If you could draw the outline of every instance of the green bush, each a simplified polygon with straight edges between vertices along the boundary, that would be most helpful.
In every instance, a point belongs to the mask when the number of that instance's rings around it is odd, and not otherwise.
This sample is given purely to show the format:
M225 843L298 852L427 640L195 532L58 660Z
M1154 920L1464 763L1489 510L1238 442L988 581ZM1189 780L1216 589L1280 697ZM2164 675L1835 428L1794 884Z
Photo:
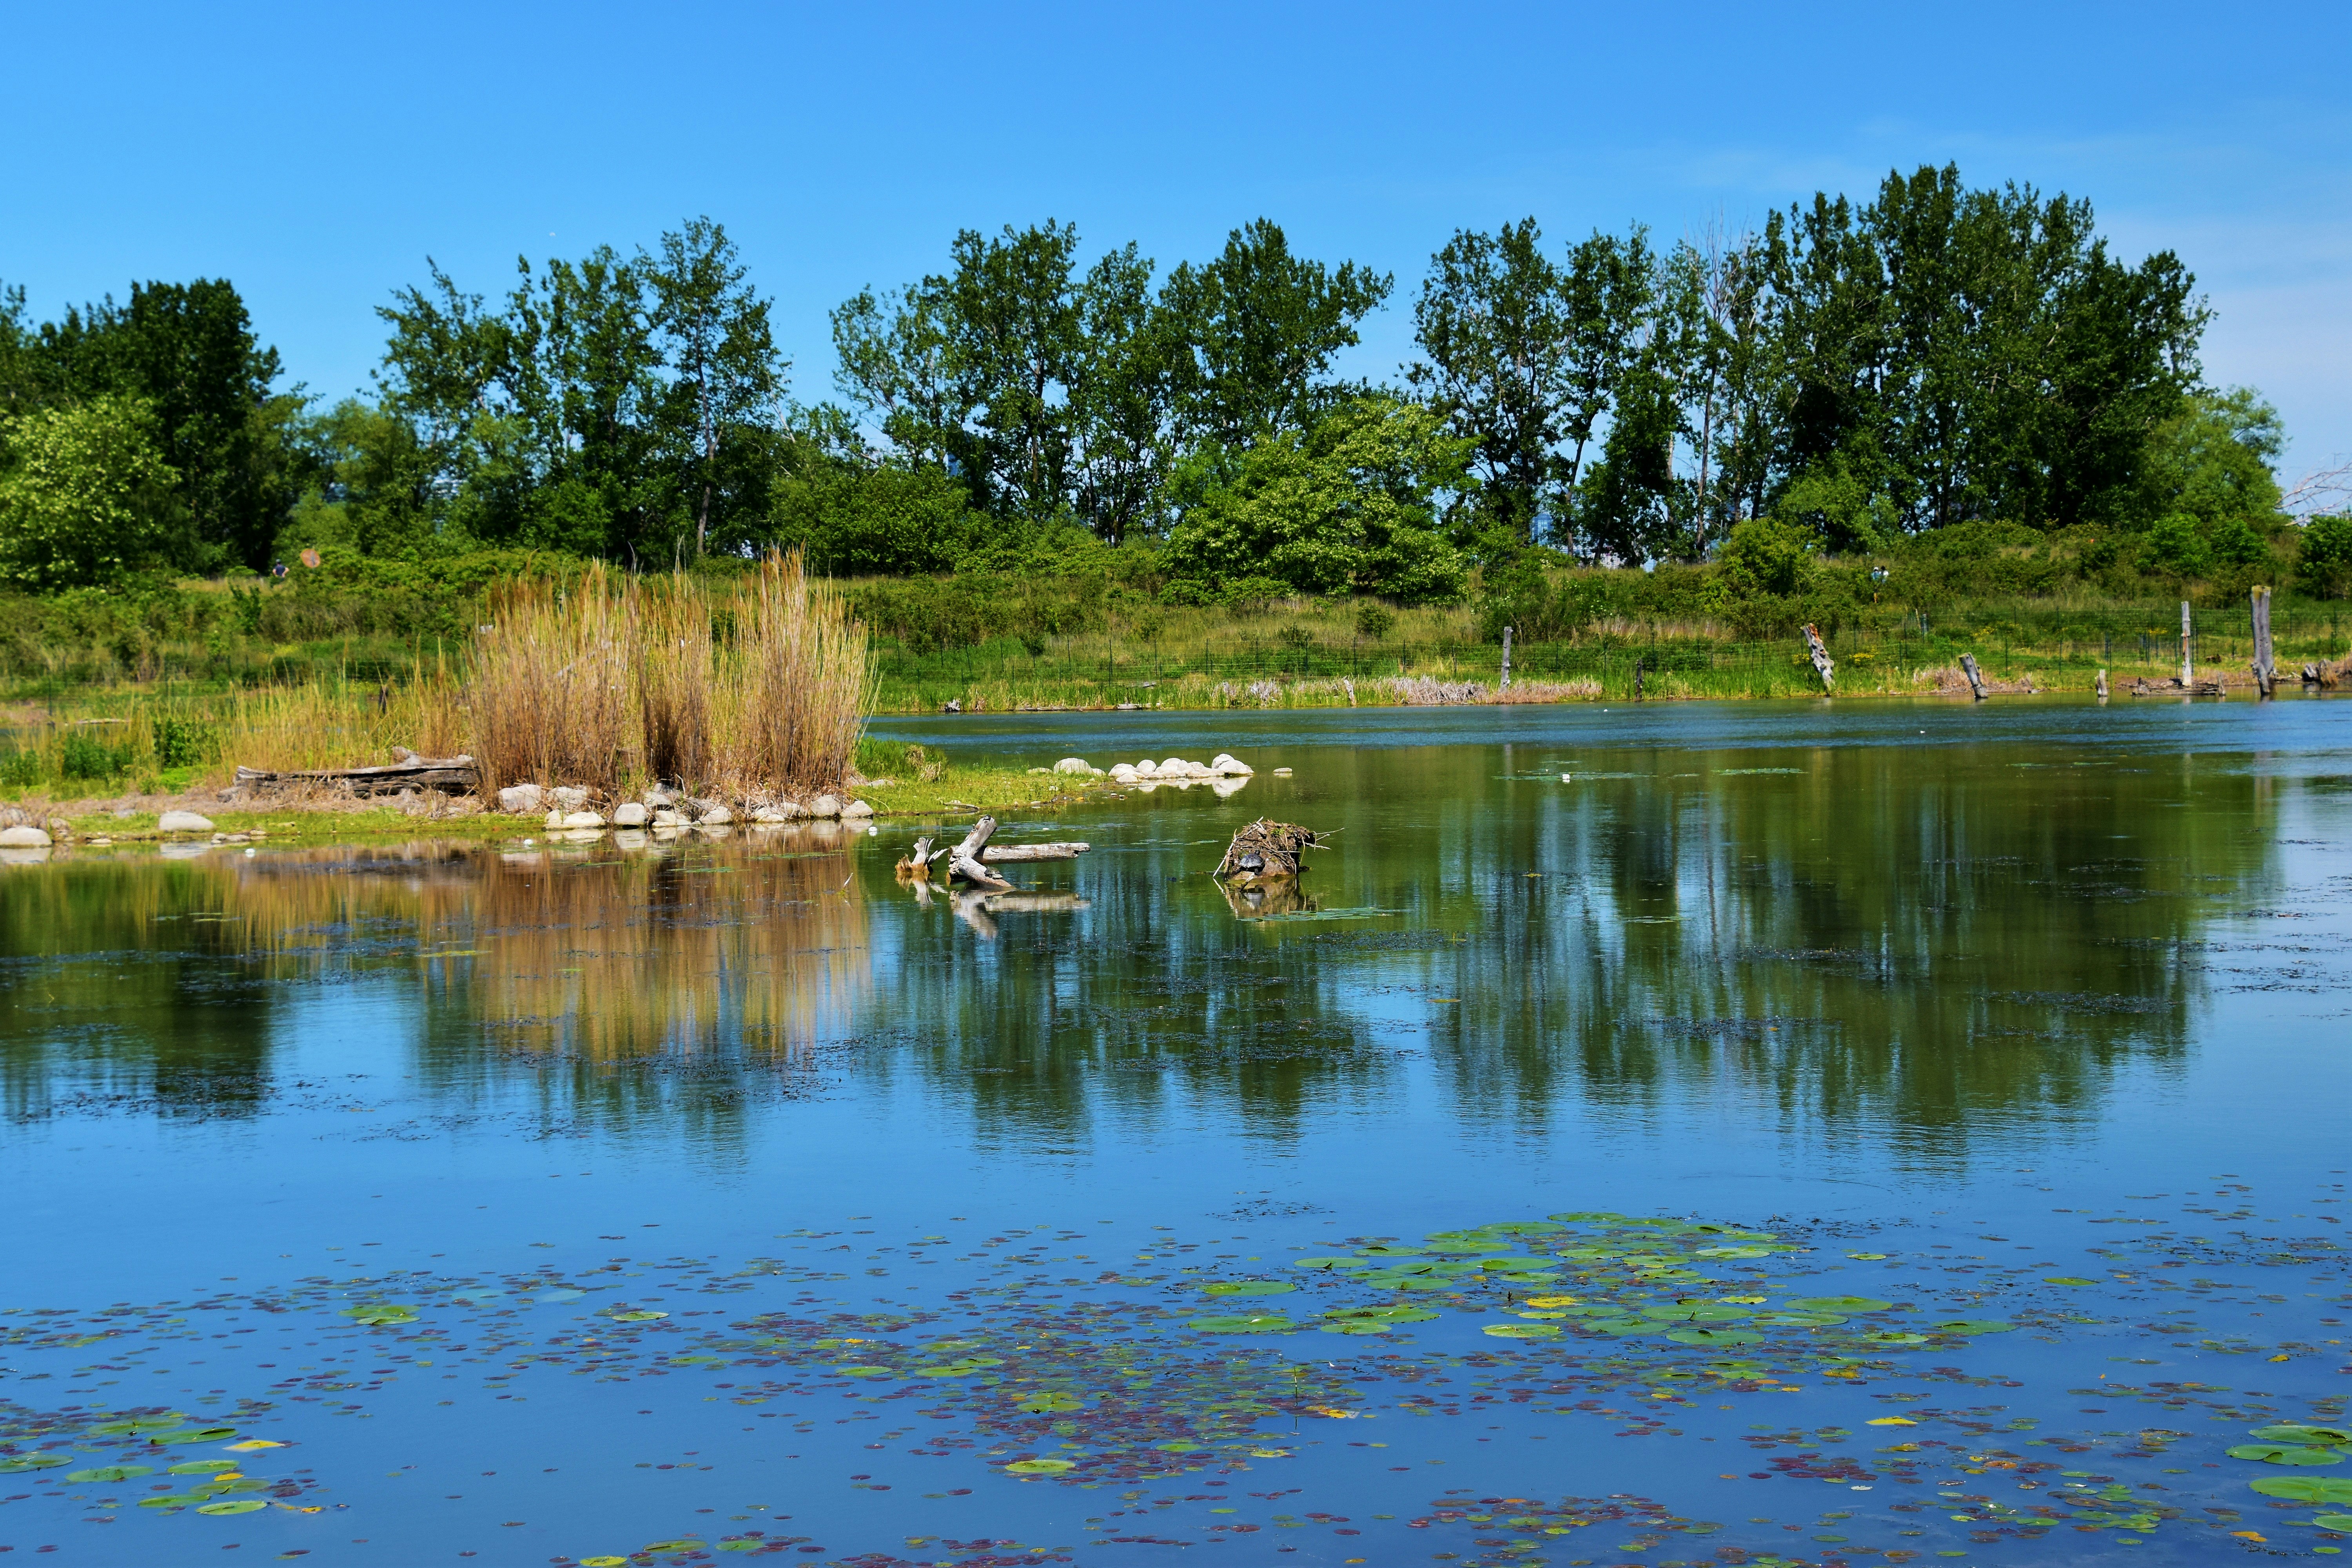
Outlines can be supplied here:
M2321 597L2342 597L2352 589L2352 515L2315 517L2304 525L2298 580L2305 591Z
M79 727L67 730L61 742L59 771L64 779L106 780L129 773L134 762L134 749L128 742L111 747L89 731Z

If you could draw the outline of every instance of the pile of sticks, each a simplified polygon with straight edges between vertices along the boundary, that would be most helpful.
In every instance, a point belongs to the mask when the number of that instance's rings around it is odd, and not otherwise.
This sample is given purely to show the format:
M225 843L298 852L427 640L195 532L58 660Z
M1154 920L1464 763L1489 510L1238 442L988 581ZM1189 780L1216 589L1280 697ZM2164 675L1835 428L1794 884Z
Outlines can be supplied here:
M1305 850L1323 847L1317 832L1297 825L1258 819L1236 832L1214 875L1217 879L1244 885L1274 879L1297 877L1303 870Z

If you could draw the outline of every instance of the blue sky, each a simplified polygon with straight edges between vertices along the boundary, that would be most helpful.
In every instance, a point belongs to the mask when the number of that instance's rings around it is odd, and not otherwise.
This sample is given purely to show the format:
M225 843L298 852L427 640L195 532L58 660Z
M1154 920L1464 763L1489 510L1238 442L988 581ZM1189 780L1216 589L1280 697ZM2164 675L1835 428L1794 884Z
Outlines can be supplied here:
M1604 6L1486 5L788 6L747 5L31 6L6 8L9 72L0 119L11 155L0 191L0 280L26 287L39 316L146 278L231 277L294 378L330 396L362 388L383 336L371 309L436 258L472 289L502 291L516 258L644 243L700 212L726 224L769 295L800 397L831 395L827 309L863 284L892 285L939 267L954 230L1061 217L1097 246L1133 238L1162 266L1211 253L1236 224L1272 216L1303 252L1395 271L1399 288L1349 370L1388 375L1411 351L1408 300L1432 253L1453 231L1534 215L1555 242L1639 219L1668 239L1717 219L1737 226L1821 188L1866 194L1890 168L1956 160L1971 184L2016 180L2090 198L2120 251L2179 250L2220 313L2205 355L2212 380L2260 386L2288 418L2287 477L2352 453L2352 5Z

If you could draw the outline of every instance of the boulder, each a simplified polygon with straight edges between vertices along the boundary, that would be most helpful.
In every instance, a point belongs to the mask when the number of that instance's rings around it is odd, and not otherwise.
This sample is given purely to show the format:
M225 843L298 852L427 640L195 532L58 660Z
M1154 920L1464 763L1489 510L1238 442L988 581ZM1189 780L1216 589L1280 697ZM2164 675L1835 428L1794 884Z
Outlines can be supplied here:
M604 818L595 812L582 810L565 814L561 826L567 830L592 830L600 829L605 826Z
M625 828L635 828L644 826L647 823L649 814L644 805L635 802L626 802L616 807L611 819L615 826Z
M158 823L159 830L168 833L212 833L215 826L211 820L196 813L182 810L174 810L163 813Z
M870 818L875 815L873 806L860 799L853 799L841 807L840 816L845 819L856 819Z
M551 830L560 830L564 825L564 813L557 809L551 809L545 816L543 826Z
M0 829L0 847L14 848L40 848L51 847L52 840L48 833L38 827L26 825L17 825Z
M841 804L832 794L821 794L808 807L809 815L819 819L834 819L841 816Z
M586 788L578 786L557 786L548 791L548 798L551 805L567 813L581 811L587 806L590 793Z
M653 812L651 820L653 826L659 828L674 828L688 825L688 818L681 813L667 808Z
M537 784L520 784L505 787L499 791L497 798L501 811L515 814L529 814L542 811L546 805L546 791Z
M756 824L770 826L782 825L793 821L801 814L796 806L770 805L757 808L752 813L751 821Z
M1219 776L1218 771L1205 764L1194 762L1185 763L1185 771L1187 777L1193 779L1208 779Z
M1149 778L1156 775L1159 770L1159 764L1147 758L1134 764L1130 770L1136 776Z
M712 802L708 804L698 818L698 825L706 827L724 826L734 822L734 815L730 808L722 803Z
M1159 764L1159 771L1162 775L1188 776L1191 764L1180 757L1171 756L1161 761Z
M656 810L674 805L679 798L676 793L659 786L655 786L645 791L641 798L646 806Z
M1097 771L1082 758L1073 756L1058 760L1053 766L1054 773L1070 774L1090 774Z

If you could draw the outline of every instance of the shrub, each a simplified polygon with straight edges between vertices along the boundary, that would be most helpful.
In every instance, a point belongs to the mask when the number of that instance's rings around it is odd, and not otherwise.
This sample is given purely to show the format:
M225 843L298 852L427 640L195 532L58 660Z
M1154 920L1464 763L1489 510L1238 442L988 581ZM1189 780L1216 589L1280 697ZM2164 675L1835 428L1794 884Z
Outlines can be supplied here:
M2342 597L2352 589L2352 515L2314 517L2304 527L2298 579L2305 591L2324 597Z

